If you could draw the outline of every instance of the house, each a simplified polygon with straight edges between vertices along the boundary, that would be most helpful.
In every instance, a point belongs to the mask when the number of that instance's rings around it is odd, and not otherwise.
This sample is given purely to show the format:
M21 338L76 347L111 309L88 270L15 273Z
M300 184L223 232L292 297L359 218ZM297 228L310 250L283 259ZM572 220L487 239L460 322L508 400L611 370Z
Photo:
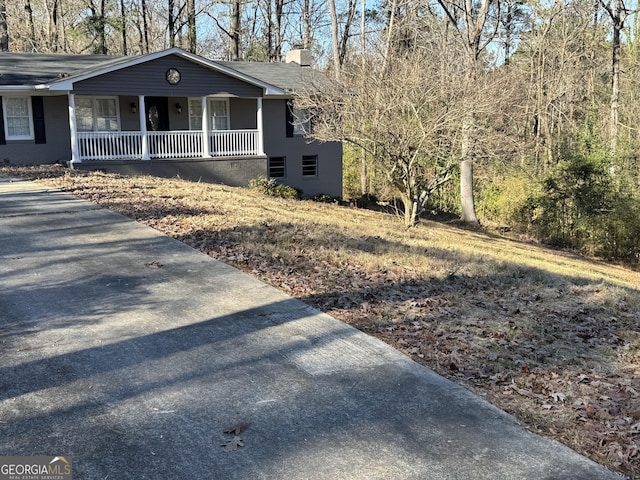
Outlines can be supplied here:
M147 174L246 186L250 179L265 175L300 189L307 195L326 194L340 197L342 193L342 146L337 142L320 143L304 138L308 125L294 119L290 101L295 90L310 85L316 72L309 66L308 52L301 50L288 52L288 62L274 63L212 61L176 48L160 52L132 57L84 55L0 53L0 97L2 114L0 121L0 162L22 165L63 163L74 169L98 170L126 174Z

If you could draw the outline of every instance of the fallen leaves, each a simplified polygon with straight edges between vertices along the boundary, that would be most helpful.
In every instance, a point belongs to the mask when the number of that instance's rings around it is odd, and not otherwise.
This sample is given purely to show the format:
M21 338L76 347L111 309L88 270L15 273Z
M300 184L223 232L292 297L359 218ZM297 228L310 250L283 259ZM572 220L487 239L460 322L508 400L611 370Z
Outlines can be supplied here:
M378 214L323 205L322 212L312 203L283 201L257 197L247 190L146 177L122 178L111 175L75 173L44 166L39 172L57 187L120 212L184 242L220 260L233 265L386 342L439 373L467 386L522 420L531 430L553 437L610 468L640 479L640 343L638 274L520 243L507 244L502 240L431 223L408 232L397 228L397 221ZM225 427L224 451L231 452L244 446L242 425ZM518 260L504 260L501 251L492 257L486 252L497 245L516 251ZM614 279L624 274L627 287L601 279ZM564 273L550 272L558 264L566 265ZM161 268L151 261L146 268ZM604 272L596 280L592 271Z
M227 434L231 434L234 436L226 440L221 445L225 452L229 452L237 450L239 448L244 446L244 441L239 435L247 429L249 424L245 421L240 421L223 429L223 433Z
M244 446L243 440L238 436L237 435L232 438L227 440L222 444L221 445L223 448L225 452L229 452L237 450L239 448Z

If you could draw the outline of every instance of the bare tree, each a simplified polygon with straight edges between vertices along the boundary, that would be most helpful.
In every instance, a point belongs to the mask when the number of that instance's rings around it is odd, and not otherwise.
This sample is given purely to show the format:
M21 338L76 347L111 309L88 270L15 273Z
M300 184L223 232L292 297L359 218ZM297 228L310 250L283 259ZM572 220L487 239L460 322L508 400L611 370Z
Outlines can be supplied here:
M341 66L339 50L338 31L338 21L335 0L328 0L330 14L331 20L331 29L332 51L333 65L334 75L337 80L341 79L340 78L340 74Z
M187 26L187 38L188 50L192 53L196 53L197 47L196 15L195 0L186 0Z
M87 18L87 22L90 33L93 37L93 52L100 54L108 54L107 43L106 26L107 22L106 11L106 0L90 0L87 6L92 14ZM56 40L57 38L57 25L56 18L57 4L58 0L54 0L53 19L53 24L56 25Z
M231 42L230 55L230 59L234 61L240 60L240 43L242 26L241 21L242 16L241 7L241 0L233 0L232 2L231 23L229 35Z
M366 151L376 172L384 178L403 204L404 224L409 227L416 224L431 194L441 185L449 180L456 163L450 152L456 141L455 124L459 119L460 105L457 98L442 91L440 82L432 82L441 74L441 61L430 52L420 51L413 54L387 59L388 69L381 69L382 62L371 63L365 71L360 65L348 65L343 69L340 82L328 81L315 85L318 89L296 96L296 106L311 113L313 129L311 137L323 141L344 141Z
M518 0L503 0L504 13L500 20L504 38L503 47L504 45L504 62L505 66L509 66L514 47L515 39L514 37L517 35L526 16L524 8L525 2Z
M146 0L141 0L141 11L143 31L143 35L140 37L144 39L142 53L149 53L149 44L148 31L149 33L147 17L148 19L148 12L146 2Z
M125 5L125 0L120 0L121 27L123 55L128 55L127 40L127 17Z
M610 148L613 155L616 152L619 134L619 110L620 90L621 68L620 61L621 39L621 33L624 27L625 22L629 16L637 12L636 10L628 10L625 5L623 0L610 0L606 2L603 0L599 1L608 14L612 23L612 42L611 85L610 116Z
M460 176L461 220L466 223L478 223L475 207L473 184L473 170L476 153L475 136L477 128L473 102L473 93L481 73L480 54L494 38L496 32L486 32L490 10L493 0L481 0L475 3L470 0L453 1L439 0L438 1L451 25L458 33L466 52L465 59L465 75L467 86L463 91L468 97L468 108L463 120L462 129Z
M5 52L9 50L9 39L7 19L6 0L0 0L0 51L5 51Z
M303 35L303 40L302 45L304 49L311 49L311 21L310 0L304 0L302 13Z
M176 31L176 23L175 0L168 0L168 20L167 27L168 31L169 45L171 48L175 47Z
M236 61L240 60L241 56L240 52L241 48L240 47L242 24L242 19L241 0L231 0L229 4L231 8L230 20L230 24L228 29L221 25L216 16L206 10L206 13L216 24L219 30L223 32L228 39L228 53L227 57L229 60Z
M31 0L25 0L25 4L24 8L27 15L27 25L28 35L27 33L28 41L28 51L32 51L35 50L36 43L36 39L34 23L33 16L33 10L31 4Z

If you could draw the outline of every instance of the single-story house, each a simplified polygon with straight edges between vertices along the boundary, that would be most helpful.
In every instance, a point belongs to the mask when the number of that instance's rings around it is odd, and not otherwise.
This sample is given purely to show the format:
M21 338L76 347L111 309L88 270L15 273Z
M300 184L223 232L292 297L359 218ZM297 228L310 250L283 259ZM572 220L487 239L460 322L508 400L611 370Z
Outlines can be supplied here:
M0 160L6 164L27 165L63 163L72 168L104 171L127 174L147 174L246 186L250 179L264 175L300 189L307 195L323 194L342 196L342 147L340 143L311 141L304 137L305 129L311 128L309 122L293 121L305 116L291 110L291 101L293 91L310 86L317 72L310 67L308 52L301 50L289 52L286 62L276 63L212 61L177 48L133 57L90 55L0 53Z

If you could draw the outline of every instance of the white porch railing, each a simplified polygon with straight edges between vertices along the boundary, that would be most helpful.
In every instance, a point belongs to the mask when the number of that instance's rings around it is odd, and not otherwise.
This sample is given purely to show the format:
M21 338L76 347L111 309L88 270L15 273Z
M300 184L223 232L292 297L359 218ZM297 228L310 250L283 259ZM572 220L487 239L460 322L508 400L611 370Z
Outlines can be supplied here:
M142 133L137 131L119 131L117 132L78 132L77 136L80 160L107 160L138 159L142 158ZM147 132L147 137L149 157L153 159L192 158L198 158L203 157L202 138L202 131L169 131L167 132ZM209 155L213 157L220 156L251 156L260 154L259 149L259 131L252 129L238 130L213 131L209 132Z
M141 157L142 147L142 138L140 132L78 132L78 139L79 155L82 160L101 160L124 159L133 159Z
M202 132L198 131L173 131L161 132L147 132L149 153L150 158L185 158L202 157Z
M230 130L212 131L209 136L210 140L210 154L213 156L250 156L259 154L258 144L259 134L258 130L248 129L244 130Z

